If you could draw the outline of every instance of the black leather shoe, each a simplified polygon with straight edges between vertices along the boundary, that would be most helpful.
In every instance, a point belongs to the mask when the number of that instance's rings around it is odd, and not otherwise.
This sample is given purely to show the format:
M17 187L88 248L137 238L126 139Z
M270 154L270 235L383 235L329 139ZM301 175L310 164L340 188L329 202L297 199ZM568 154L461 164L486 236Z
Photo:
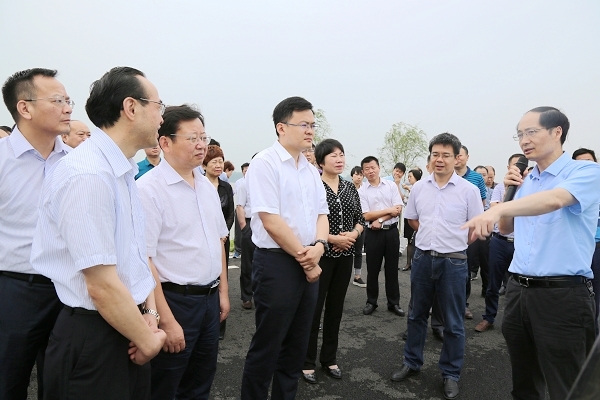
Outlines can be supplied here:
M405 312L397 305L393 305L395 306L388 307L388 311L392 312L397 315L402 317L405 316Z
M322 366L323 370L325 371L327 375L335 379L342 379L342 373L339 367L333 369L328 366Z
M439 329L432 329L432 333L434 338L438 339L438 340L443 342L444 338L443 333L443 331Z
M444 395L445 399L451 400L457 398L459 394L459 391L458 382L448 378L444 378L443 383Z
M363 313L364 315L368 315L372 314L376 307L376 306L370 303L367 303L363 310Z
M311 373L305 374L303 372L303 379L308 383L312 384L316 384L317 382L315 371Z
M403 365L400 369L393 372L391 376L391 380L397 382L403 381L404 380L413 375L417 374L419 371L411 369L407 365Z

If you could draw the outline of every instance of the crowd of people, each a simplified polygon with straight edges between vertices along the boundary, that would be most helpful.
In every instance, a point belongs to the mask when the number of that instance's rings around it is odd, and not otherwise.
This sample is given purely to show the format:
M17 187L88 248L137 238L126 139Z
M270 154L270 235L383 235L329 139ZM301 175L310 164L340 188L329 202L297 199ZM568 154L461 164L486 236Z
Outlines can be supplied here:
M234 230L234 257L241 257L239 306L255 312L256 329L249 346L241 379L241 399L294 399L300 378L309 383L318 383L317 360L326 376L342 380L344 371L337 361L338 339L348 285L366 288L365 319L378 309L380 270L384 272L387 311L407 321L406 341L399 367L391 372L391 380L399 383L421 371L429 317L434 336L443 342L439 363L444 398L457 399L465 349L465 318L473 318L467 301L479 276L487 310L475 328L480 334L493 329L501 295L506 295L502 328L511 364L514 399L543 399L547 389L552 399L565 399L598 334L598 291L600 287L600 169L593 150L579 148L571 157L563 151L570 120L556 107L537 107L523 114L514 137L524 153L509 156L506 174L498 184L493 166L468 167L469 151L457 136L444 132L430 139L426 173L397 162L391 176L382 176L378 158L367 155L345 181L341 176L347 167L343 143L332 138L313 144L316 125L311 102L294 96L279 102L273 112L276 141L241 166L243 177L232 186L228 181L234 168L218 142L206 135L203 113L190 105L165 106L152 82L137 68L115 67L92 84L85 108L94 129L70 117L75 104L52 70L38 68L16 72L5 81L1 95L16 125L1 128L0 151L0 360L0 399L25 399L32 369L37 366L38 398L208 399L216 371L219 340L224 339L230 304L227 260L230 252L230 232ZM400 303L399 270L410 274L411 291L406 313ZM143 148L147 158L136 164L132 157ZM361 269L363 250L366 255L366 284ZM406 251L407 263L400 268L399 258Z

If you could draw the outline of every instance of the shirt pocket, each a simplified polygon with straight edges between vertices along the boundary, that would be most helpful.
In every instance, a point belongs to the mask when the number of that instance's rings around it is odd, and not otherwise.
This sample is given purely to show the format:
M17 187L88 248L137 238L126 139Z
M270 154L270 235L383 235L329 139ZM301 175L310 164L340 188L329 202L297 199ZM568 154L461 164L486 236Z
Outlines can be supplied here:
M453 224L458 224L463 225L467 220L467 209L466 204L450 203L446 203L443 218L447 221Z
M541 224L548 225L553 224L557 222L562 219L562 214L561 209L555 211L541 215L539 217L539 223Z

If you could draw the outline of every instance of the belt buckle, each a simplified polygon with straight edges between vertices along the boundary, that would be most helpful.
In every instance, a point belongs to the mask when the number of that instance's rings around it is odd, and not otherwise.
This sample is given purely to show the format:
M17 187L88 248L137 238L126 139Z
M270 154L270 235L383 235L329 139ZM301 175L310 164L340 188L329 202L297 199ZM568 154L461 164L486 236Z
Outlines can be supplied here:
M390 229L390 225L382 225L381 229L384 230L388 230Z
M528 288L529 286L529 280L532 278L522 276L518 276L517 279L518 282L520 286Z
M439 253L433 250L430 250L430 256L434 257L438 257L439 255Z

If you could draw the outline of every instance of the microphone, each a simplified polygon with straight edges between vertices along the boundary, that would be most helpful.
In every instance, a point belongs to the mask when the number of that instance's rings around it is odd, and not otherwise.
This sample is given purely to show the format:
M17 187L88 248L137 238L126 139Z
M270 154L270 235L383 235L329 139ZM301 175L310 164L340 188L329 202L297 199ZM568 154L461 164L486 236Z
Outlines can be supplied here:
M503 201L505 202L513 200L514 197L516 193L517 187L518 186L510 185L506 188L506 191L505 196ZM528 166L528 159L524 156L520 156L518 160L515 165L518 167L522 177L524 172Z

